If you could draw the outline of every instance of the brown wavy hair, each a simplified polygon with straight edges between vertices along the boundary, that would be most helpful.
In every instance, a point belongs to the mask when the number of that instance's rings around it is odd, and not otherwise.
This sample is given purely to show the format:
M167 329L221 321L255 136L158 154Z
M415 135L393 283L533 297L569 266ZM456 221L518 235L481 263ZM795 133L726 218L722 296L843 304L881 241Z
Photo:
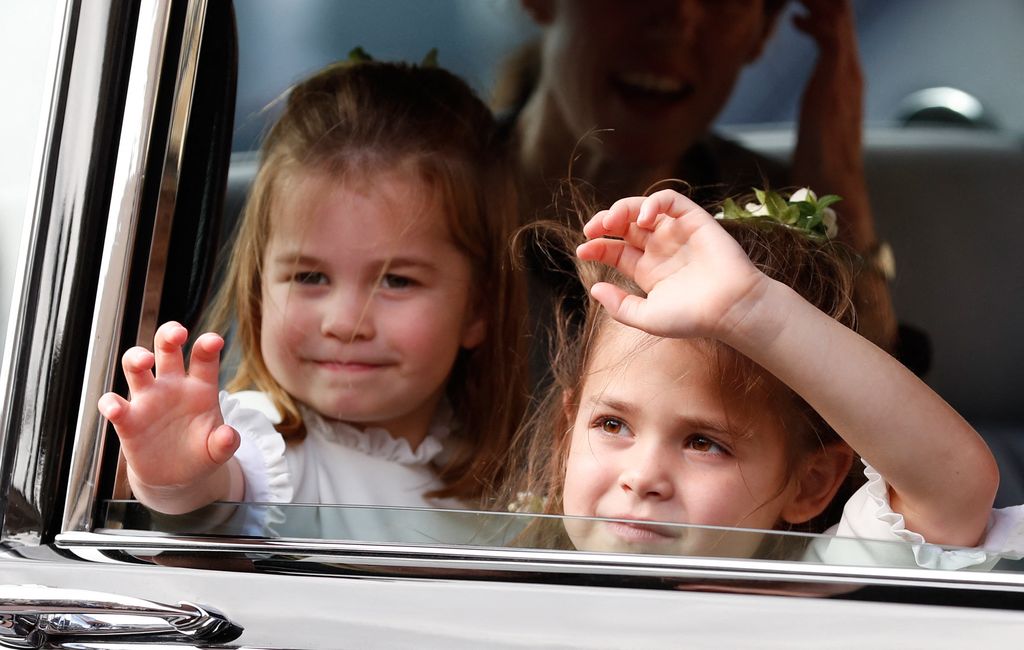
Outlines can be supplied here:
M486 320L487 336L481 346L460 352L448 381L447 395L454 412L453 446L447 461L436 469L444 487L428 496L460 498L468 502L478 499L503 473L502 457L524 412L526 397L523 356L524 290L517 271L512 268L508 243L519 221L511 155L488 108L460 78L438 67L379 62L341 62L328 66L289 90L284 110L262 145L260 166L236 233L224 283L213 301L207 320L210 328L222 332L233 327L238 368L227 390L255 389L267 393L283 417L277 428L289 441L302 439L306 432L296 401L280 387L268 371L260 351L263 269L263 258L273 231L276 205L298 175L315 172L341 179L349 172L370 173L402 167L412 168L437 194L454 245L471 261L473 304Z
M521 511L524 495L543 514L562 515L562 493L574 417L580 405L580 394L596 341L611 318L603 307L589 296L589 288L598 282L612 282L641 297L645 293L621 274L599 263L575 261L579 282L576 294L558 297L559 312L554 335L552 381L539 402L539 407L518 432L511 459L517 468L499 498L499 508ZM855 278L862 264L852 249L838 242L815 240L798 231L766 219L720 220L726 231L738 241L756 267L770 277L793 288L810 303L845 326L857 330L857 320L852 296ZM770 412L787 434L786 461L791 470L807 455L827 445L845 445L840 436L794 391L745 356L713 339L698 339L693 341L707 357L718 377L721 394L753 399L758 406L771 405ZM548 222L529 225L517 235L524 245L541 246L555 259L570 255L582 240L578 230ZM853 468L829 507L804 524L778 527L805 532L821 532L838 521L844 503L864 478ZM527 546L573 548L558 519L537 519L518 541Z

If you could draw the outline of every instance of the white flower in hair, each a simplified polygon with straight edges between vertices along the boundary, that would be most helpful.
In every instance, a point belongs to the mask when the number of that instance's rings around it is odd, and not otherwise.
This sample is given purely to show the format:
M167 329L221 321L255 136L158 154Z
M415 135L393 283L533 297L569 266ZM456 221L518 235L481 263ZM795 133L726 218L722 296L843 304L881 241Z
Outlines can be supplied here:
M785 199L774 191L754 189L757 202L748 202L742 208L733 200L727 197L722 204L722 210L715 215L715 219L740 219L759 218L773 221L784 226L805 232L810 237L831 239L837 235L837 215L829 206L842 199L835 195L826 195L819 198L810 188L800 188Z
M770 216L770 213L766 205L750 202L743 207L751 216Z
M813 203L817 201L817 195L809 188L804 187L797 190L790 196L788 202L791 203L797 203L805 201L809 201Z
M837 213L831 208L827 206L822 212L822 222L826 228L825 234L827 238L832 239L838 234Z

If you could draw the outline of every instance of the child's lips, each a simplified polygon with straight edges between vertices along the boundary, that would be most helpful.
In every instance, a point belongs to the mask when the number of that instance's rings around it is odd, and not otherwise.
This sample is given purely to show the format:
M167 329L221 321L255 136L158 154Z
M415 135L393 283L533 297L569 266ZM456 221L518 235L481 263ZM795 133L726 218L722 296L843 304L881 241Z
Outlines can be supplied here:
M682 533L678 527L670 525L656 523L649 520L643 520L627 517L613 517L619 521L609 521L604 523L616 536L629 541L656 541L678 539Z
M388 364L377 361L347 360L313 360L316 365L327 370L342 372L368 372L386 367Z

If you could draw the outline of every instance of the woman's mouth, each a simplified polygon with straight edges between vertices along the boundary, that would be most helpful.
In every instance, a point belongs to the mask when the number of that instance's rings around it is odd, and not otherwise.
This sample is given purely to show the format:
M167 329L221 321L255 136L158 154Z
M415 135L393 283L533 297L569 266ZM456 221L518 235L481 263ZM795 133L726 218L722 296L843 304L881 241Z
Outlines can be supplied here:
M627 99L668 105L683 101L693 94L694 89L693 85L673 76L643 71L627 71L616 74L611 77L611 84L617 91Z

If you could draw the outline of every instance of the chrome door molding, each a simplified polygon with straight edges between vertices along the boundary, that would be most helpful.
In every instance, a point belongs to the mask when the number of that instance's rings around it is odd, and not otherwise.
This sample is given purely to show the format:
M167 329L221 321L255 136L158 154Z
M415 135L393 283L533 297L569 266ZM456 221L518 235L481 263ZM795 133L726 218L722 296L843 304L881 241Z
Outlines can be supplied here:
M558 575L640 578L693 581L770 583L850 585L853 589L864 585L986 590L1014 593L1024 599L1024 574L1005 572L971 572L928 569L830 565L788 561L721 558L702 558L487 547L414 545L310 540L306 539L260 539L195 537L155 533L139 534L69 532L57 536L56 546L74 551L84 551L83 560L97 550L150 554L164 552L189 553L223 553L249 557L301 557L294 563L317 562L389 569L424 569L423 577L480 578L500 579L513 577L517 574L548 574L555 582Z
M152 155L162 156L163 162L139 337L151 339L159 306L164 264L182 161L184 135L187 129L207 0L188 0L181 52L177 68L166 151L152 153L150 149L161 70L164 63L172 0L148 0L141 3L115 174L113 195L109 214L85 372L85 383L79 408L62 530L88 530L92 527L94 506L96 502L105 423L96 409L98 398L110 388L118 365L118 343L121 339L124 314L124 301L140 216L145 170Z

